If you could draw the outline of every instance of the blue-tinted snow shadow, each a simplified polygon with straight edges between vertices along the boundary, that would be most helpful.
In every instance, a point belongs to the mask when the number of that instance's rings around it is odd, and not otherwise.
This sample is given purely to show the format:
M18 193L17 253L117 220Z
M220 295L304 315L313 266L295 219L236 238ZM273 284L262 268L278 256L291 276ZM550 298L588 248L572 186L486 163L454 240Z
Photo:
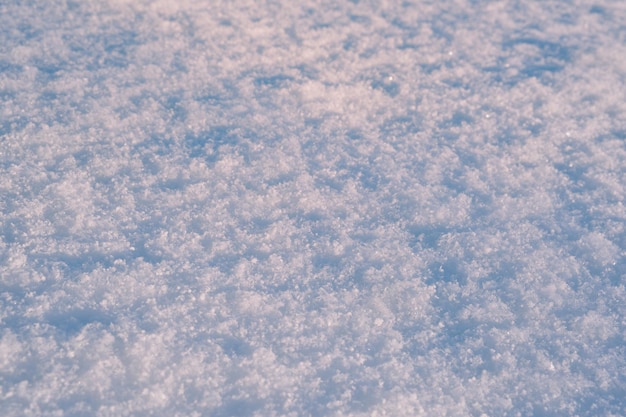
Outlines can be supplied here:
M567 142L562 145L563 162L554 164L554 168L560 172L566 181L565 186L558 191L559 206L551 220L555 221L556 225L547 225L542 227L540 219L534 223L546 231L546 238L566 246L570 254L582 261L581 269L588 273L589 277L607 280L612 285L621 285L626 278L626 260L624 256L618 254L612 263L604 259L597 259L594 249L583 244L580 239L590 233L600 233L617 248L622 248L626 246L626 233L617 233L610 227L611 223L619 220L611 216L603 215L593 207L598 203L589 197L605 186L593 177L593 167L590 162L593 154L586 143L578 142ZM581 277L571 280L571 284L576 287L587 278ZM620 200L613 196L607 195L608 204L616 203ZM610 133L607 137L622 139L618 131ZM552 232L547 231L551 228L555 228Z
M253 349L247 341L241 338L235 336L227 335L221 335L223 336L212 337L221 348L224 353L230 357L233 358L250 356L253 352Z
M273 71L261 70L253 70L251 71L245 71L241 74L241 78L247 78L251 79L254 90L254 96L257 103L270 111L275 110L284 111L281 97L277 93L281 90L289 89L292 84L298 81L295 77L280 70Z
M393 65L385 65L371 68L365 71L358 77L360 81L364 82L370 85L372 89L377 90L394 99L400 93L401 89L400 75L398 70Z
M474 117L468 112L458 110L453 113L451 117L440 122L439 127L443 129L449 128L460 127L464 124L472 124L474 121Z
M502 42L501 47L502 54L496 61L496 65L483 67L483 71L490 73L495 80L505 84L514 85L529 78L535 78L547 83L552 82L553 76L564 70L566 66L573 62L574 48L561 42L555 42L531 36L514 36ZM511 63L511 58L522 56L522 63L519 67ZM509 71L514 67L517 71L512 75Z
M241 147L242 155L248 155L246 143L242 140L245 134L242 129L234 126L226 125L220 125L195 133L189 132L185 137L184 144L190 158L203 158L209 165L213 165L220 158L220 147L224 145L236 146Z
M29 316L23 316L17 309L17 314L11 314L13 310L8 310L6 315L2 320L2 326L13 330L17 333L21 333L26 328L42 324L52 326L55 330L55 335L65 339L72 337L78 333L87 325L93 325L107 327L116 322L116 314L94 306L80 307L65 303L57 303L46 312L43 317ZM30 303L34 294L44 294L54 289L51 283L45 281L25 287L21 285L8 285L0 284L0 293L14 300L22 300L21 303Z
M83 37L75 37L67 38L66 41L70 54L73 63L80 63L87 70L91 72L96 72L103 69L109 69L118 70L126 68L132 63L136 56L135 51L140 46L142 41L139 34L136 30L123 28L120 23L106 28L99 28L105 32L100 32L93 34L88 34ZM125 24L131 25L130 21Z
M418 112L413 112L411 113L407 113L403 115L391 117L383 122L380 127L380 134L386 140L400 138L409 138L422 130L423 117Z
M312 415L328 415L329 404L340 403L352 413L361 413L366 414L381 401L384 393L380 380L368 378L363 375L370 368L371 364L362 364L359 369L347 368L341 364L346 358L336 358L329 366L317 372L316 378L319 382L317 392L311 394L304 403L306 411ZM342 375L351 375L348 380L341 378Z
M223 80L214 85L209 85L194 94L194 98L199 104L212 107L219 107L220 109L227 110L231 108L236 103L236 99L240 97L240 93L236 83L231 80Z
M170 120L175 123L180 123L184 122L187 118L188 114L187 110L183 101L183 93L184 92L180 91L176 93L170 93L169 95L161 97L160 100L161 104L165 110L168 114Z
M0 137L19 132L25 128L29 122L29 118L25 115L16 114L15 112L9 116L4 116L4 118L0 118ZM0 90L0 103L9 103L18 97L18 93L10 89ZM3 64L0 60L0 73L3 73L2 64Z
M90 308L71 308L64 311L53 311L48 313L44 318L46 322L65 334L68 338L80 332L87 325L92 324L101 325L107 327L115 322L115 316L101 310Z
M254 86L260 89L275 89L280 88L287 87L290 82L294 80L293 77L282 73L272 75L258 76L253 79Z
M258 415L258 411L262 409L265 402L263 399L255 398L251 398L247 395L240 395L245 398L228 398L228 396L222 397L222 405L211 411L211 415L217 417L232 417L236 416L244 417Z
M587 415L591 416L604 415L621 415L626 408L626 379L623 375L611 383L611 387L607 389L603 389L599 387L593 387L587 390L584 394L579 396L576 401L578 415ZM598 371L594 369L594 373Z

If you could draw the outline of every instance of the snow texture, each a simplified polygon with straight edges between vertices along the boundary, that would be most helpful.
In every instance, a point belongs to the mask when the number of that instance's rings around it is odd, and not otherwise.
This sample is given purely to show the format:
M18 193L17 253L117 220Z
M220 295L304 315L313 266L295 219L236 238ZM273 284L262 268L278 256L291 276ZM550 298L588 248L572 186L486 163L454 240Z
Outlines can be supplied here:
M132 0L1 0L0 5L0 415L5 416L624 416L626 407L626 4L619 0L301 0Z

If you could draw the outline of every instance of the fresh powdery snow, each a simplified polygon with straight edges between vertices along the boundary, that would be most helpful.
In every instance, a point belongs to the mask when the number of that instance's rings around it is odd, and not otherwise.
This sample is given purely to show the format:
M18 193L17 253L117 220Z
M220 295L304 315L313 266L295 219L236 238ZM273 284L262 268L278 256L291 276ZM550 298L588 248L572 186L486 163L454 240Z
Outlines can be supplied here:
M217 417L326 416L625 416L626 406L626 3L618 0L0 0L0 417L101 416Z

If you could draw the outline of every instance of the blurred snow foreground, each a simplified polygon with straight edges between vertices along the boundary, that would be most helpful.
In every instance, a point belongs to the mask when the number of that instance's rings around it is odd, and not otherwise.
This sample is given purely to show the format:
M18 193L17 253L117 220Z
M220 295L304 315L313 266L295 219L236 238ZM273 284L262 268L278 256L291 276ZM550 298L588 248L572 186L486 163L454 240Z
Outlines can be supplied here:
M0 411L1 416L605 416L626 414L626 85L626 6L612 0L498 1L251 1L135 1L5 0L0 3Z

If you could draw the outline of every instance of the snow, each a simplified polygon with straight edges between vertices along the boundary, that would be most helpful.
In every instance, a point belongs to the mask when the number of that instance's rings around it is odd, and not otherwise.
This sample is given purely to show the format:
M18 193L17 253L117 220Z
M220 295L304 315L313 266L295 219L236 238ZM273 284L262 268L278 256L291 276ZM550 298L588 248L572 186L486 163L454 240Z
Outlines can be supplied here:
M0 3L0 405L3 416L617 416L626 414L626 24L626 6L612 0L495 1L306 1L11 0Z

